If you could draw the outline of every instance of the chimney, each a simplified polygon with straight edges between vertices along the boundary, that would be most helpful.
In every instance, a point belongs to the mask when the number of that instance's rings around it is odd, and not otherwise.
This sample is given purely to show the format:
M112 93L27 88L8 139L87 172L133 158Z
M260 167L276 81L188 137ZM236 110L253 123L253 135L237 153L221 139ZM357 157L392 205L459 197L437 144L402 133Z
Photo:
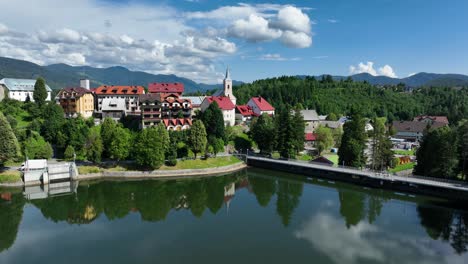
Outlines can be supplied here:
M89 79L81 79L80 82L80 87L87 89L90 89L90 83Z

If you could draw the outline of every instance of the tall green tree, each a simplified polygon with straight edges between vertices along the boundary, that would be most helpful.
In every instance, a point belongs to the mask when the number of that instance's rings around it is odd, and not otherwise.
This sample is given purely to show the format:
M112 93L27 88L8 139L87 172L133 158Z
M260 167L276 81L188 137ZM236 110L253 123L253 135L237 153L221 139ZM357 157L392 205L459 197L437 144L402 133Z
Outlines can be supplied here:
M457 147L457 133L449 127L443 127L428 132L427 134L423 136L421 144L416 153L417 159L417 163L414 169L414 173L417 175L432 177L446 178L449 177L456 177L458 164Z
M64 117L64 113L62 107L56 104L47 104L43 110L43 117L44 121L41 126L41 134L47 142L57 143L57 135L61 130L62 127L66 121Z
M113 137L108 148L108 152L111 158L118 160L123 160L128 157L130 148L131 146L131 135L129 130L125 128L124 128L119 124L115 129L113 133L112 134Z
M391 141L385 125L385 118L373 118L373 126L374 128L371 134L372 144L371 142L372 152L370 158L371 164L371 168L375 170L384 170L391 165L394 156L392 149L392 143Z
M94 127L90 129L88 136L86 140L85 147L86 156L87 160L94 162L100 162L102 157L103 148L103 144L100 133L99 128L101 127Z
M134 148L134 158L137 163L142 166L148 167L152 169L156 169L163 165L165 160L165 148L163 144L163 138L159 134L159 129L155 127L151 127L141 131L138 135L135 141Z
M202 121L198 120L196 120L193 124L190 131L189 142L190 147L192 150L196 158L198 153L200 153L206 149L207 139L207 135L205 127Z
M0 167L2 167L5 162L18 156L20 150L18 141L9 123L1 111L0 114L0 133L1 137L0 144Z
M304 139L305 128L305 124L304 119L300 111L301 110L297 108L294 112L294 116L291 119L291 123L292 145L296 154L304 150L304 145L305 137Z
M48 95L47 93L45 80L41 77L38 77L34 86L33 97L33 98L36 104L40 106L44 105Z
M288 158L295 155L294 137L293 130L292 120L289 108L281 109L275 119L275 124L277 133L276 148L280 152L281 157Z
M333 135L331 129L327 127L323 126L319 126L315 131L316 137L316 146L320 156L324 150L330 149L333 145Z
M272 117L264 113L259 117L253 120L251 124L251 129L250 131L252 139L256 142L259 149L261 153L267 153L267 154L272 152L275 144L276 136L276 131L275 124Z
M217 103L218 102L212 102L206 110L202 113L201 118L206 128L208 137L210 137L219 138L224 140L226 139L225 132L224 119L222 111L219 107Z
M113 134L117 126L116 122L112 119L108 117L106 117L103 122L101 126L101 138L103 143L104 149L103 153L105 157L110 157L110 154L108 150L113 138Z
M357 167L361 167L365 166L366 162L366 158L364 152L366 144L365 121L358 112L352 115L351 120L344 124L344 131L342 139L341 146L338 151L339 160L339 164L341 165Z

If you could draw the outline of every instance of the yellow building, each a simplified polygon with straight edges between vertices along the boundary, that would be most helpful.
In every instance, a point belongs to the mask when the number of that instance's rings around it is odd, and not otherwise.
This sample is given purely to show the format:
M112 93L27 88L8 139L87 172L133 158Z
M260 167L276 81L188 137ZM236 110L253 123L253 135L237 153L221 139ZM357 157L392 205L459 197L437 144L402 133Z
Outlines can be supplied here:
M75 88L65 88L59 91L56 97L56 101L63 109L65 113L66 117L77 117L79 113L83 118L88 118L92 116L94 111L94 97L93 93L89 90L81 87Z

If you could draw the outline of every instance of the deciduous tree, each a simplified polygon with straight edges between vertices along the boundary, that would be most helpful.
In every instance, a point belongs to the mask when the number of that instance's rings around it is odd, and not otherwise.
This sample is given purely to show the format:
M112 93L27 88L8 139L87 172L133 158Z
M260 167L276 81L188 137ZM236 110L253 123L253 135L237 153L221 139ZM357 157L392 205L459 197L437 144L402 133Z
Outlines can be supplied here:
M0 144L0 167L8 160L17 157L19 154L19 145L16 137L10 125L5 117L1 111L0 114L0 133L1 137Z
M202 121L198 120L196 120L191 127L189 139L190 146L196 158L198 153L200 153L205 150L207 142L207 135L205 127Z

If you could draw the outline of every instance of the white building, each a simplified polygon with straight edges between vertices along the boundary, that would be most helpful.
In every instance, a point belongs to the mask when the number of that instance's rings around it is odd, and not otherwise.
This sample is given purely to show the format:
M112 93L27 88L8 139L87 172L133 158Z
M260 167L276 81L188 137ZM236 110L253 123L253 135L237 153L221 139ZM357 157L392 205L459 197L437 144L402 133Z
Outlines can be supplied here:
M250 106L255 114L258 116L259 116L265 113L269 115L274 115L275 111L275 108L269 104L269 102L262 97L253 97L248 101L247 106Z
M11 99L14 99L20 101L26 101L29 96L30 101L34 101L33 97L34 87L36 80L32 79L23 79L5 78L0 80L0 102L6 96ZM52 90L46 83L47 96L46 101L51 101L51 96Z
M203 112L208 108L211 103L216 102L221 110L223 114L223 118L224 120L225 126L234 126L235 124L235 106L232 102L230 98L225 96L209 96L204 99L204 100L201 105L201 111Z

